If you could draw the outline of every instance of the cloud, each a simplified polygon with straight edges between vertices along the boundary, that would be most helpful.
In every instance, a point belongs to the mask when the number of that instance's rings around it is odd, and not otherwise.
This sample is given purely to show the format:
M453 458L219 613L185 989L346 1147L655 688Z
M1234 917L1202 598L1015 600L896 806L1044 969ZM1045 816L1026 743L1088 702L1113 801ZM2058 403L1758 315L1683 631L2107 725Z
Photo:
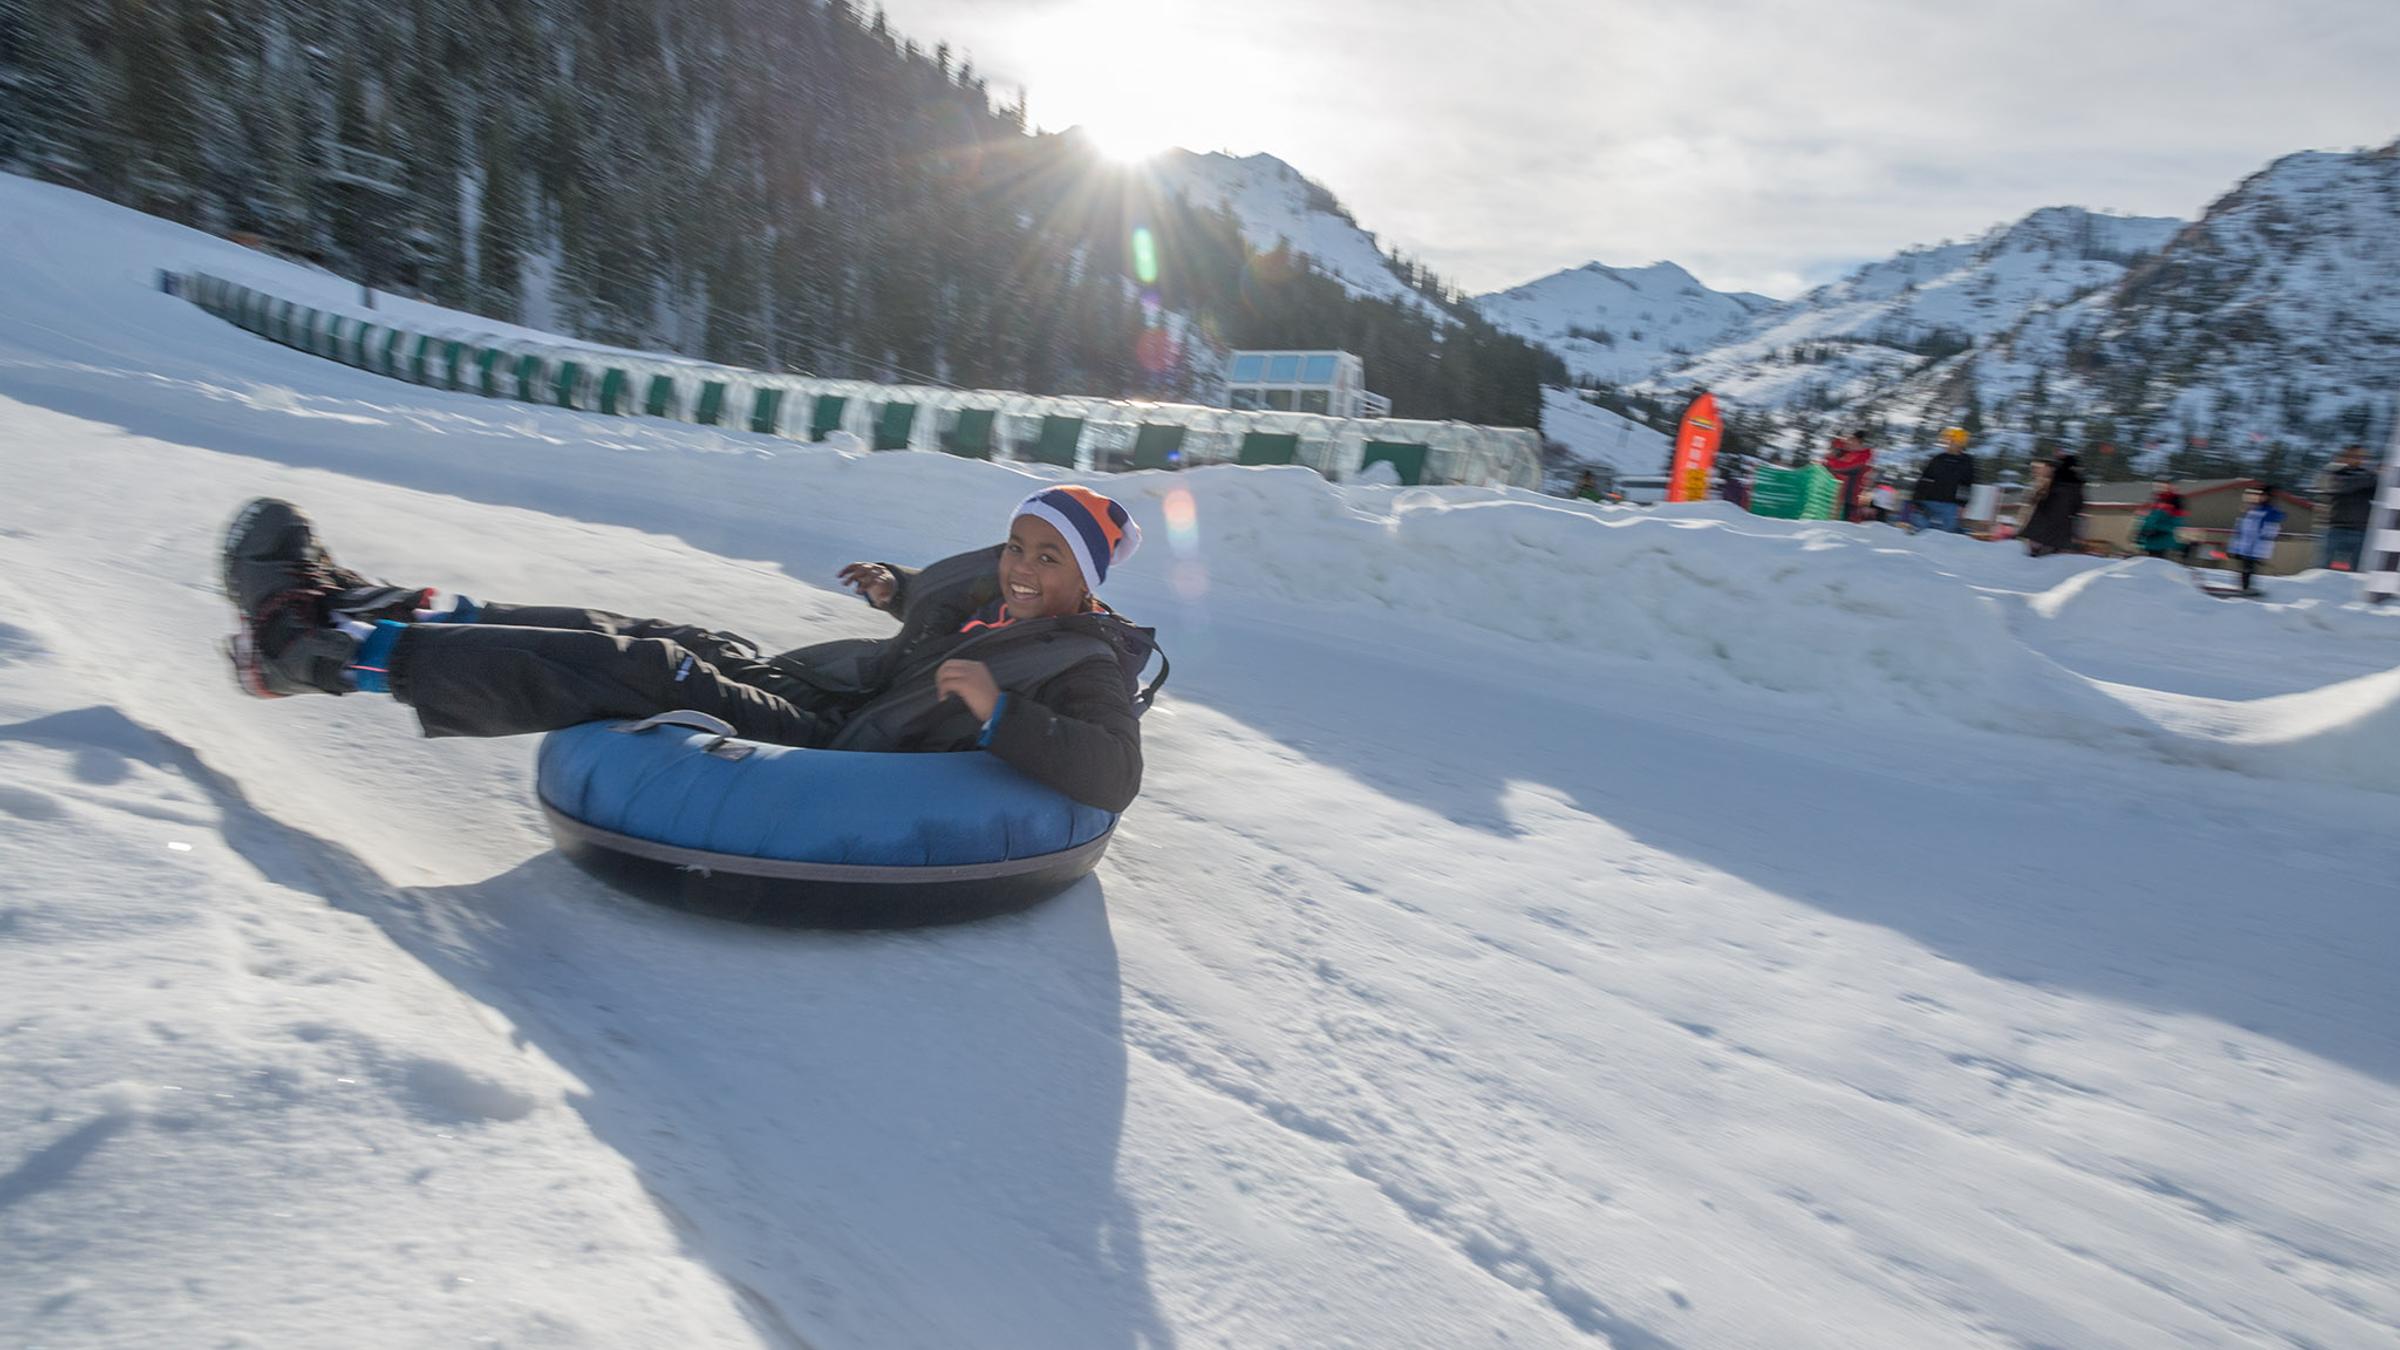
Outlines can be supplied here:
M2162 0L2020 0L2005 6L1830 0L1799 7L1753 0L1151 0L891 0L892 21L923 44L947 39L1002 85L1027 84L1036 118L1052 127L1138 117L1146 132L1200 150L1273 153L1332 188L1388 244L1419 255L1469 290L1497 289L1594 258L1625 265L1672 258L1717 287L1786 293L1907 245L1965 236L2052 203L2187 217L2276 155L2304 148L2384 143L2400 133L2400 13L2390 0L2307 0L2215 10Z

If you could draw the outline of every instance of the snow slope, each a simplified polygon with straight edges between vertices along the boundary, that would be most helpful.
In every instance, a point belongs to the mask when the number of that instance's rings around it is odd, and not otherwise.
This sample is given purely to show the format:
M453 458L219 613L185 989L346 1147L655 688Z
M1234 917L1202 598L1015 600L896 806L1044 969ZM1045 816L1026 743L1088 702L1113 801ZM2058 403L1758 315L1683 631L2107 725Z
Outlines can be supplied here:
M1673 441L1672 433L1658 430L1586 401L1576 389L1545 385L1542 421L1544 439L1564 445L1568 451L1564 462L1550 466L1547 477L1554 491L1570 486L1585 465L1606 465L1621 475L1662 475L1668 467Z
M215 668L214 536L244 496L272 491L311 505L345 562L424 584L710 620L774 644L884 627L829 582L849 558L922 559L986 539L1031 474L937 455L872 455L422 391L265 344L148 289L150 268L218 265L238 249L66 193L0 178L0 840L0 1337L44 1345L212 1343L925 1346L1851 1346L2384 1344L2400 1333L2400 996L2393 981L2400 622L2308 581L2276 605L2187 604L2142 567L2037 559L1951 537L1754 520L1713 505L1636 512L1466 489L1336 488L1294 469L1116 478L1151 539L1110 598L1163 630L1176 678L1146 726L1149 782L1097 876L1031 914L947 932L841 936L745 931L623 901L552 855L529 801L529 742L427 742L383 699L246 701Z

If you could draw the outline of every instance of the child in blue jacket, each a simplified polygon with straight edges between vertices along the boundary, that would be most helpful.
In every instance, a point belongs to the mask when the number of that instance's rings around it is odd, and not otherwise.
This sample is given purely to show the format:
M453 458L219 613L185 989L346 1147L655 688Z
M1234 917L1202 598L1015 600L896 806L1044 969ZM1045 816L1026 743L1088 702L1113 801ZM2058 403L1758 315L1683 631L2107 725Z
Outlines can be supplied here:
M2253 591L2253 576L2271 558L2284 514L2273 502L2273 484L2259 484L2245 491L2245 511L2237 522L2227 549L2241 571L2241 591L2248 593Z

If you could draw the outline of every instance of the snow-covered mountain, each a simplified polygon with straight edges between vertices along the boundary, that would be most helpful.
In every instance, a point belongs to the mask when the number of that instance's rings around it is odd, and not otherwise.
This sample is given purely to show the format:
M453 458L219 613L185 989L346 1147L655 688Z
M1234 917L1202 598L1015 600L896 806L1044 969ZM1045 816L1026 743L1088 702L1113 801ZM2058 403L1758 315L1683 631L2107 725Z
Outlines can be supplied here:
M1661 261L1639 268L1616 268L1596 261L1474 300L1481 313L1501 328L1559 351L1575 374L1612 383L1632 383L1649 377L1687 355L1710 350L1743 330L1755 317L1777 306L1769 296L1711 290L1677 264Z
M1354 295L1434 307L1406 281L1374 235L1361 228L1333 194L1284 161L1263 152L1242 157L1177 149L1164 152L1147 166L1160 186L1200 205L1222 204L1234 214L1248 243L1261 253L1273 251L1279 240L1312 259L1317 269L1335 279Z
M2122 281L2131 266L2163 247L2186 223L2172 218L2110 216L2074 207L2050 207L1970 241L1910 249L1760 313L1743 331L1687 361L1660 366L1647 381L1665 390L1702 385L1750 406L1846 406L1870 398L1932 362L1974 348L2019 325L2028 315L2074 302Z
M1988 343L1910 379L1894 399L1930 413L1972 402L2015 435L2072 434L2074 421L2104 419L2123 442L2150 449L2244 456L2276 472L2278 443L2300 456L2380 436L2391 424L2400 369L2400 141L2377 151L2347 153L2307 152L2281 158L2213 203L2201 219L2108 288L2071 305L2035 310Z

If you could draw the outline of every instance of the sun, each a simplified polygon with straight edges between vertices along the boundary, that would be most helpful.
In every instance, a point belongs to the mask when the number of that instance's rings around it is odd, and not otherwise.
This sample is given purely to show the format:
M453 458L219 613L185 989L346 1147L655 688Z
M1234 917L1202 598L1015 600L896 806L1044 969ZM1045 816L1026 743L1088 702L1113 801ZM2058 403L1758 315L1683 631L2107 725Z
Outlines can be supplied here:
M1077 0L1051 10L1026 24L1019 36L1029 56L1022 69L1027 103L1036 125L1050 129L1069 128L1081 134L1099 154L1116 163L1138 163L1173 147L1190 131L1189 99L1178 95L1190 84L1190 37L1160 5L1130 6L1103 0Z
M1119 122L1111 119L1082 123L1076 128L1106 160L1123 165L1134 165L1150 160L1175 146L1175 138L1161 127L1144 125L1138 119Z

